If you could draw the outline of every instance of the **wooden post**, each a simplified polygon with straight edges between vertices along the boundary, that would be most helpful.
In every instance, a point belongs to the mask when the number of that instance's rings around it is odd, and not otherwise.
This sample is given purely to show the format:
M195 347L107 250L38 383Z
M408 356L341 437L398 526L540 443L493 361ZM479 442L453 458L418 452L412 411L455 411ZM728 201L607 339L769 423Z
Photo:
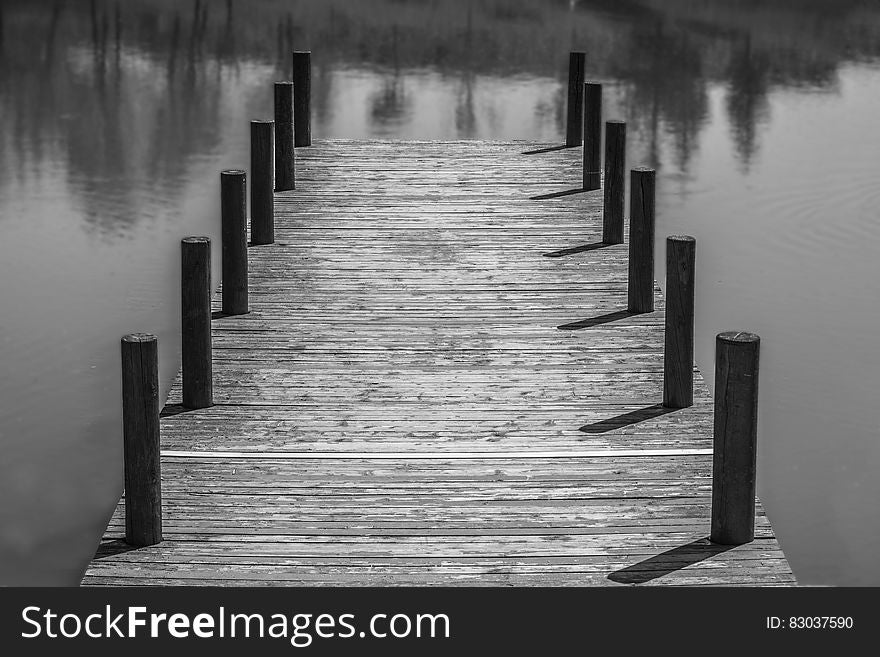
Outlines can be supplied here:
M240 170L228 170L221 173L222 289L222 310L224 314L231 315L247 314L248 310L247 251L246 218L246 173Z
M182 372L183 406L192 409L206 408L213 405L212 390L211 298L211 248L210 239L206 237L188 237L181 242L182 271L181 284L182 316Z
M275 153L275 191L286 191L295 189L295 159L293 113L293 82L276 82L274 86Z
M694 321L694 306L695 238L688 236L668 236L666 243L666 297L663 406L677 409L691 407L693 403Z
M602 84L592 82L584 84L584 120L583 149L583 189L587 191L598 190L601 185L602 107Z
M621 244L624 240L625 175L626 133L626 122L617 120L613 120L606 123L605 144L605 169L603 219L603 244Z
M566 146L581 146L583 136L583 126L582 122L584 98L585 62L586 53L582 52L571 52L569 64L568 98L567 117Z
M311 146L310 114L311 84L311 74L310 51L294 51L293 56L293 72L292 77L293 83L294 107L293 112L294 124L295 147Z
M714 442L711 531L710 540L718 544L735 545L751 542L754 538L756 479L756 466L758 374L760 339L757 335L744 332L728 332L719 334L716 339Z
M251 121L251 170L250 174L251 192L251 243L255 245L273 244L274 240L274 121Z
M153 545L162 541L161 473L160 469L159 426L158 348L156 336L147 334L133 334L122 337L122 375L124 466L126 544L139 547Z
M631 171L630 190L629 274L628 281L628 311L634 313L646 313L654 311L654 245L655 223L655 169L640 167Z

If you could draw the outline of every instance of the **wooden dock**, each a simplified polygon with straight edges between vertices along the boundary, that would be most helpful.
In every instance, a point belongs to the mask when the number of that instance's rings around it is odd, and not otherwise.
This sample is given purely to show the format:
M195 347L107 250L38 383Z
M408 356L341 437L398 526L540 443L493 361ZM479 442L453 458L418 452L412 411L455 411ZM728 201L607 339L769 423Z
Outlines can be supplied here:
M122 501L84 578L84 585L675 585L793 585L795 579L758 502L755 542L731 548L709 543L712 457L712 403L702 378L696 377L694 407L671 412L660 407L663 382L663 300L657 287L655 313L631 315L626 310L627 245L600 245L602 191L581 192L581 151L525 142L415 142L327 140L297 151L297 190L276 194L276 244L249 248L250 314L213 319L214 407L188 412L181 407L179 378L161 420L164 542L136 550L125 544Z

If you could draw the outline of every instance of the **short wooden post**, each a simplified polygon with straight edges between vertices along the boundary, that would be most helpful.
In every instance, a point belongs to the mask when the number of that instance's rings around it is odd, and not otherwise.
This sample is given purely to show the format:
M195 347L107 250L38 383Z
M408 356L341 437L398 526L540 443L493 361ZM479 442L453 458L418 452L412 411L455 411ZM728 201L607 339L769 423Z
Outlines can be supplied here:
M628 281L628 311L634 313L647 313L654 311L654 245L655 223L655 169L640 167L631 170L630 192L629 276Z
M190 237L182 240L181 247L182 272L181 281L182 319L182 374L183 406L191 410L213 406L212 389L211 299L211 248L210 239L206 237Z
M250 174L251 194L251 243L256 245L274 244L274 121L251 121L251 170Z
M153 545L162 541L162 519L159 429L158 349L156 336L148 334L133 334L122 337L122 377L125 508L126 544L139 547Z
M311 146L310 115L311 83L311 51L294 51L293 56L293 69L292 78L294 87L293 91L294 97L294 134L296 147Z
M602 84L592 82L584 84L584 124L583 147L583 189L587 191L598 190L601 185L601 174L602 116Z
M287 191L295 189L295 160L293 110L293 82L275 82L274 87L275 152L275 191Z
M239 315L248 313L247 248L246 219L246 173L240 170L229 170L221 172L222 289L222 312L227 315Z
M624 240L625 177L626 129L626 122L617 120L606 122L605 143L603 229L603 244L621 244Z
M567 117L566 146L581 146L583 136L583 126L582 122L584 98L585 62L586 54L582 52L571 52L569 64L568 98Z
M666 243L666 296L663 406L676 409L693 406L694 312L694 284L696 239L689 236L668 236Z
M757 335L745 332L728 332L717 335L716 342L714 437L712 508L710 541L720 544L735 545L751 542L754 538L756 480L758 374L760 339Z

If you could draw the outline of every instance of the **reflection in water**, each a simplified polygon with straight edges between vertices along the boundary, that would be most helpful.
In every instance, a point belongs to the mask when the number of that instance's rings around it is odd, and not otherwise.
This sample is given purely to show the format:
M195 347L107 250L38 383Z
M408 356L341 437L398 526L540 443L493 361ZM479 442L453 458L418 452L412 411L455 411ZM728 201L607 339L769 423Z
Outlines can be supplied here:
M372 96L370 103L370 119L376 133L383 136L392 136L396 128L407 119L411 104L407 96L404 80L398 71L383 77L380 88Z
M0 179L0 301L7 310L0 320L0 364L9 375L1 385L0 429L6 458L0 466L0 497L24 502L0 508L0 582L76 582L121 488L119 468L118 337L133 329L160 333L163 392L177 369L177 241L187 234L217 235L217 171L247 162L247 120L271 116L271 81L288 77L291 50L313 49L313 124L319 137L517 138L558 141L564 126L567 49L588 52L588 76L606 83L607 114L629 121L630 161L660 167L666 228L696 233L701 242L700 280L724 286L724 298L740 318L761 307L763 317L780 316L781 302L764 307L755 289L787 298L806 293L785 271L841 235L859 236L855 246L876 245L876 186L868 172L877 164L869 141L875 97L866 92L879 75L870 65L880 54L880 10L861 0L510 0L297 0L146 0L137 3L118 0L5 0L0 8L0 160L5 174ZM808 454L823 453L824 439L790 419L805 409L783 402L761 421L771 435L762 459L784 486L761 491L801 578L859 583L845 568L848 559L874 584L880 574L864 555L880 538L860 536L843 519L829 540L804 547L804 518L789 506L796 492L825 514L842 513L828 487L804 490L796 474L785 475L781 454L799 444L791 435L803 431ZM880 461L866 428L874 421L850 407L847 419L836 418L853 452L860 454L846 475L874 499L864 468ZM786 363L810 361L795 353L773 352L773 326L766 326L767 390L783 379L806 381L819 370L793 370ZM803 147L808 135L826 134L831 125L840 135L815 152ZM851 164L820 177L818 153ZM841 570L823 568L836 542L846 544ZM804 328L788 341L810 354L816 350ZM803 391L780 384L773 399L793 400ZM724 311L697 318L706 336ZM748 289L735 283L761 271L765 278ZM848 123L809 122L847 111ZM861 252L849 255L848 268L872 262ZM847 218L835 231L825 226L825 215ZM798 464L802 474L822 464L818 457ZM701 365L712 368L704 334ZM842 284L829 297L847 303ZM829 262L824 277L842 282ZM720 290L706 287L703 294L715 300ZM878 326L874 315L862 319L864 326ZM787 183L797 168L800 188Z
M632 26L626 49L610 72L611 76L624 82L627 87L623 102L627 120L634 124L635 132L646 140L645 162L648 166L659 167L662 161L661 144L665 127L673 143L676 165L686 171L693 150L696 146L698 133L707 115L707 82L698 41L686 30L678 26L671 26L663 15L655 15Z
M460 75L461 82L456 93L455 118L455 129L459 138L474 138L476 134L476 127L477 123L474 105L474 71L470 68L464 68ZM473 47L474 30L473 23L473 4L468 2L466 12L466 25L464 33L464 47L467 52L471 52Z
M469 72L464 72L456 95L455 118L455 126L458 137L467 139L476 137L476 128L477 124L476 113L474 105L474 88L475 80L473 74Z
M727 111L733 131L736 151L743 167L747 169L755 153L756 145L756 132L759 125L767 119L768 105L768 80L769 62L765 53L753 51L751 37L746 35L742 46L737 49L731 60L729 71L729 87L727 95Z
M381 78L381 87L373 93L370 102L370 111L371 125L376 134L384 136L393 136L403 123L410 119L411 102L407 95L405 84L405 79L402 75L399 56L399 32L398 25L392 25L388 42L379 42L380 58L391 60L391 71L383 74Z
M663 145L668 140L676 167L686 172L707 116L707 96L710 85L720 82L728 86L727 109L741 163L747 168L757 146L756 132L767 117L767 97L774 87L805 86L833 87L840 62L876 55L880 47L860 21L867 10L860 2L839 3L832 14L819 2L810 3L810 12L796 11L803 3L769 2L745 16L735 11L740 2L528 2L438 2L428 6L379 0L357 4L341 2L250 3L246 12L233 1L177 3L159 0L135 4L108 0L90 0L86 7L58 0L6 2L14 24L3 28L4 88L21 90L19 94L3 94L2 106L20 124L14 132L15 159L44 161L47 144L65 145L73 177L93 181L82 190L81 199L106 198L108 191L91 186L97 180L117 179L120 167L137 167L144 153L132 152L133 122L147 91L155 110L150 144L157 144L144 171L157 182L179 182L187 155L201 155L217 144L217 103L225 72L240 75L249 62L271 66L279 79L287 76L291 50L320 43L315 52L315 112L325 135L390 135L420 121L407 94L407 77L419 71L436 71L459 81L450 100L450 137L479 137L477 76L517 74L562 80L564 54L557 45L569 42L588 51L589 75L619 85L618 104L644 146L643 160L656 167L664 160ZM380 73L370 94L367 123L352 118L359 108L331 108L333 72L353 67ZM508 137L543 136L545 128L556 129L563 117L562 94L534 100L534 121ZM141 57L166 63L167 74L148 90L128 77ZM41 42L39 57L33 57L34 44ZM359 134L349 132L352 125L363 126Z

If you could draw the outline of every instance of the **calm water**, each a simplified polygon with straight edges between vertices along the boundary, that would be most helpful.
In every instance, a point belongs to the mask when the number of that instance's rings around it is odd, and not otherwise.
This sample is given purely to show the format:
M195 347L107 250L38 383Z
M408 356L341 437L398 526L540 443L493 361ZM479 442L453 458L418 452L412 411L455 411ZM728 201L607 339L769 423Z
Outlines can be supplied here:
M880 9L877 3L839 0L636 0L630 1L416 0L315 0L247 2L216 0L72 1L0 0L0 308L0 500L0 583L77 583L122 488L118 339L128 331L150 331L160 335L163 395L178 368L179 238L196 233L218 238L218 171L247 164L247 120L270 116L270 82L288 77L287 60L292 49L313 49L313 132L320 137L516 138L560 141L563 131L567 50L587 50L589 76L606 82L606 113L630 122L630 161L660 168L660 236L684 231L698 237L697 360L703 371L712 372L714 333L745 328L763 336L759 490L797 575L806 583L880 584L880 476L880 348L880 268L875 255L880 247L880 132L875 126L880 90Z

